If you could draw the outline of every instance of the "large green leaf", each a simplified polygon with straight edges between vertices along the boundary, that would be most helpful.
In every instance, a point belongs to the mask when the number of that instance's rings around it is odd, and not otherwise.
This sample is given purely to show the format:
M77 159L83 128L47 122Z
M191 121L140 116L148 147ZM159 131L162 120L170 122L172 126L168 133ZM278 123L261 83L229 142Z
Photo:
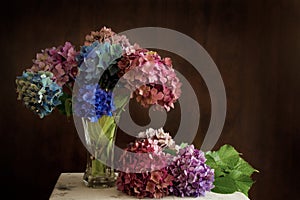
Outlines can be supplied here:
M227 144L221 147L218 151L210 151L206 152L206 157L207 159L206 164L215 170L215 179L214 183L215 187L212 191L219 193L232 193L236 191L239 191L243 193L248 196L248 192L254 182L251 177L253 173L258 171L252 167L249 163L244 160L239 152L235 150L235 148Z
M233 179L235 183L237 188L237 191L239 191L247 195L249 190L253 184L254 182L251 178L250 176L246 175L239 171L232 171L234 172L230 173L229 177Z
M226 177L221 177L216 179L214 183L215 187L212 191L217 193L228 194L232 193L238 190L237 188L234 180L230 178L225 176Z
M248 176L251 176L254 172L258 172L258 170L254 169L251 165L247 163L244 159L240 158L238 164L236 166L236 170L239 171L244 172L242 173Z

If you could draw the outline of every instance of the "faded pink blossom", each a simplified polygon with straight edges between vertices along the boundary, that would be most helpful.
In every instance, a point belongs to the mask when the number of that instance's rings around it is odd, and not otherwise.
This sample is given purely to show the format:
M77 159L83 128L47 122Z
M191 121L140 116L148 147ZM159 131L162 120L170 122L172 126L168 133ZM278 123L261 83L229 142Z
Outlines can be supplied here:
M165 59L164 57L164 62L166 66L171 67L172 67L172 62L171 58L167 57Z
M107 43L114 44L120 44L125 54L130 54L135 52L135 50L140 48L138 44L131 45L129 41L125 35L121 35L117 34L110 28L108 28L104 26L98 31L91 31L91 33L87 35L86 34L84 45L86 46L90 46L93 42L97 41L100 43L109 42Z
M174 104L181 95L181 83L174 70L172 67L172 62L170 58L161 59L161 58L156 52L144 50L137 50L136 52L131 54L126 57L127 61L123 61L119 64L119 68L123 70L120 75L123 75L123 82L125 82L125 86L132 91L132 98L136 98L137 102L139 102L142 106L147 107L151 105L160 105L168 111L172 108L174 108ZM130 62L134 63L135 67L131 67Z

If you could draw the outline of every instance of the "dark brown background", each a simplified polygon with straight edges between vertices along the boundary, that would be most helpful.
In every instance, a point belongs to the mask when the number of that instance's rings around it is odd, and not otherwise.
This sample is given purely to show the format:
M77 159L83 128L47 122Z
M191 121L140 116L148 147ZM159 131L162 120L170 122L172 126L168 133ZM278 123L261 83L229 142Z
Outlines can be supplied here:
M83 43L86 34L105 25L110 27L116 32L144 26L155 26L173 29L188 35L199 42L208 52L217 65L223 78L227 94L228 106L226 123L222 135L215 149L226 143L234 145L244 155L242 156L261 172L253 176L256 182L250 191L250 199L263 200L295 199L297 182L298 172L299 133L300 59L300 1L296 0L252 0L162 1L98 1L88 2L76 0L70 1L28 1L21 3L9 1L7 5L2 4L1 9L1 88L0 108L1 112L1 188L13 197L27 197L31 199L48 199L60 172L82 172L85 167L85 150L76 133L72 120L68 121L65 117L56 112L42 120L34 115L16 100L14 79L26 68L30 66L35 53L45 48L60 45L69 40L77 46ZM201 123L195 143L199 148L209 122L210 112L210 102L205 85L200 77L193 77L193 69L183 60L174 56L174 66L188 78L196 89L201 108ZM178 117L176 109L170 113L166 129L173 131L177 126L175 122ZM143 112L137 119L147 120ZM127 140L122 134L117 137Z

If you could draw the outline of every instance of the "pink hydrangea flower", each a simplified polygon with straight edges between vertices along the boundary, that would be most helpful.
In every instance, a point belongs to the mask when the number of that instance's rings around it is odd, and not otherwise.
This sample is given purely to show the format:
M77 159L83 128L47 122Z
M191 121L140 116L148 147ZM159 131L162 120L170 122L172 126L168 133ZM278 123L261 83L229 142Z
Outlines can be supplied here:
M85 46L89 46L96 41L100 42L98 43L103 43L107 42L111 44L120 44L125 54L129 54L134 53L136 49L139 49L139 45L137 44L131 45L129 41L125 35L116 34L111 28L108 28L104 26L98 31L92 31L90 34L86 35L84 44Z
M142 106L147 107L150 105L159 105L163 107L168 111L172 108L174 108L174 104L181 94L181 83L174 70L172 67L172 62L170 58L161 59L161 58L156 52L144 50L137 50L131 54L126 57L126 62L122 62L118 65L121 69L125 69L122 73L124 74L122 78L126 86L132 93L132 98L136 98L136 99ZM132 63L134 67L131 66Z

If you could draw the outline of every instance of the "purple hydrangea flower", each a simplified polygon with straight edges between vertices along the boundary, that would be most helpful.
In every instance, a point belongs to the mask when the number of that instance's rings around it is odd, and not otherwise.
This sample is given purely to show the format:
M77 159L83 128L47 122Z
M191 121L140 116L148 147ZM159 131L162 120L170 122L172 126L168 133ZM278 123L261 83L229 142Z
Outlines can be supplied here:
M204 196L206 191L210 191L214 186L213 184L214 180L214 169L212 169L207 165L205 163L206 159L204 153L197 149L196 150L192 144L188 146L179 150L179 154L173 158L173 162L168 166L168 172L174 176L173 185L169 188L171 193L176 196L183 197L193 197Z

